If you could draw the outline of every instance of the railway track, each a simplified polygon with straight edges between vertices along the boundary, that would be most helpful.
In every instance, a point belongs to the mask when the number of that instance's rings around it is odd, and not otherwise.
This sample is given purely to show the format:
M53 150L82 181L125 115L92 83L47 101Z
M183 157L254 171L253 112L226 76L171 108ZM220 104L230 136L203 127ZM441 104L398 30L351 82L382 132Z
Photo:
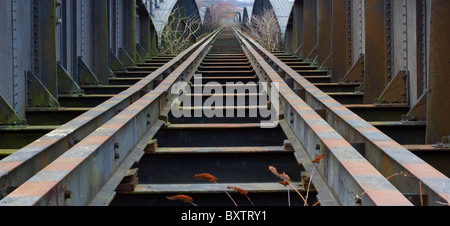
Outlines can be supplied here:
M115 83L114 91L92 87L84 87L87 93L99 92L111 98L56 129L0 161L0 205L136 205L155 206L184 205L166 198L180 194L190 195L198 206L222 205L257 206L305 205L304 201L295 191L308 198L306 205L337 205L442 205L450 202L450 179L396 142L342 104L349 104L350 94L340 100L342 96L336 90L354 90L357 84L331 85L326 73L294 56L268 52L240 31L224 28L214 32L176 57L171 57L157 65L141 65L140 74L145 75L145 67L152 73L142 78L135 77L140 73L130 71ZM292 186L282 186L278 178L269 170L270 166L289 175ZM194 178L197 174L210 174L219 179L213 183ZM246 190L251 201L228 186ZM222 114L235 117L220 117ZM325 94L321 89L329 89ZM223 92L228 89L234 92Z

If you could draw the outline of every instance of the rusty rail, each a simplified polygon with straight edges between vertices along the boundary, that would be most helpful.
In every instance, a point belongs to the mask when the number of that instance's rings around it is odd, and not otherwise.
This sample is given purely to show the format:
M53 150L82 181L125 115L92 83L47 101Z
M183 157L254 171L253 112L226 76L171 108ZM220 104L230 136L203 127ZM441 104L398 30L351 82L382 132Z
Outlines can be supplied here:
M263 81L268 81L279 84L280 97L281 105L284 110L285 118L288 123L302 144L310 158L313 159L317 156L325 154L324 158L318 171L328 184L329 187L341 205L349 206L353 205L357 201L358 195L365 194L361 199L361 205L374 205L379 206L396 205L407 206L412 204L383 176L354 148L330 126L309 106L294 92L278 74L250 44L241 33L236 30L236 34L241 42L243 43L244 49L253 65L257 70Z
M182 68L187 57L191 55L200 48L205 46L205 43L210 43L212 38L216 36L219 31L216 31L198 42L152 73L131 87L98 106L85 113L39 139L1 161L0 162L0 200L20 186L32 177L70 149L94 131L99 132L98 128L113 118L122 117L118 114L128 107L132 106L136 106L138 100L143 101L149 92L156 86L155 81L167 78L177 72Z
M319 168L307 167L308 173L314 168L317 172L314 177L319 176L327 188L317 187L318 191L328 192L329 197L333 201L323 202L348 206L356 204L382 206L392 205L409 206L413 204L403 194L408 193L416 193L414 189L404 190L411 183L420 182L428 198L429 205L437 205L436 202L448 202L448 178L437 181L447 183L440 187L431 182L437 178L428 179L417 175L421 172L413 166L405 166L401 169L395 164L389 165L394 161L407 162L402 156L411 157L408 153L402 152L393 156L384 155L379 158L384 158L383 167L392 170L387 172L379 169L379 165L373 163L375 157L382 153L398 151L397 145L392 151L384 142L382 147L375 146L385 135L373 128L361 131L361 125L369 124L358 117L316 88L240 31L234 31L252 65L261 81L277 83L284 118L281 122L283 129L290 131L300 144L295 151L306 154L309 161L320 155L325 154ZM217 30L196 45L195 49L191 49L192 54L182 63L172 72L170 67L160 73L170 73L159 86L145 94L136 92L131 102L124 110L113 115L103 123L92 129L92 134L81 137L79 142L75 143L40 169L34 171L11 193L0 201L0 206L59 205L107 205L115 195L115 189L123 177L123 173L141 158L148 143L164 123L160 117L169 111L171 102L178 96L169 92L177 81L189 81L221 30ZM0 164L0 186L3 178L8 178L7 167L13 167L15 163L24 170L23 162L9 163L2 166L3 160ZM344 115L342 124L358 123L355 130L339 127L329 120L338 121L332 114L340 115ZM353 147L351 143L365 143L366 152L362 154ZM420 162L432 176L440 175L428 168L426 163ZM294 87L288 85L284 79L291 78L296 82ZM376 133L376 137L365 137L363 132ZM327 118L322 118L317 111L327 111ZM34 164L40 160L28 158L28 164ZM390 178L391 183L386 177L395 173L401 176ZM27 153L23 151L18 155L12 155L17 159ZM416 157L412 161L422 161ZM146 85L151 85L154 78ZM355 140L349 139L350 134Z
M332 98L327 95L253 40L246 35L236 31L249 48L255 47L263 56L257 59L268 75L276 81L282 83L287 79L291 79L295 82L293 87L284 87L289 94L286 98L295 98L298 106L286 106L285 113L286 121L291 122L290 127L296 132L297 136L301 139L311 158L320 153L314 149L314 144L322 143L321 147L325 146L341 153L345 149L349 149L348 145L334 139L326 138L320 142L317 138L308 133L309 129L304 128L305 123L298 124L299 117L295 113L296 109L306 110L306 119L321 121L322 117L312 113L312 110L325 113L326 124L312 126L313 134L317 132L327 134L328 124L350 143L365 144L364 156L385 178L402 173L408 176L395 176L389 179L395 187L404 194L427 195L428 205L450 204L450 179L399 144ZM350 169L356 168L355 175L363 175L366 168L354 163ZM327 178L327 170L332 170L323 165L322 174ZM277 77L284 74L284 78ZM294 94L291 89L298 92ZM387 198L383 193L378 193ZM265 57L267 61L262 62Z

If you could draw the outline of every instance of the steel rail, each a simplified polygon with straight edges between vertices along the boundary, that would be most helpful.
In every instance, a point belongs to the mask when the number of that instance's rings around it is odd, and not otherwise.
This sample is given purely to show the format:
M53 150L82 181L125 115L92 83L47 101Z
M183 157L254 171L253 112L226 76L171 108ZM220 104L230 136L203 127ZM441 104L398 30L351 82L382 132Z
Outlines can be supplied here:
M278 74L250 44L239 31L235 30L235 33L242 44L245 52L255 68L264 81L276 83L279 85L281 104L285 114L286 120L303 146L311 160L324 153L324 157L320 164L320 169L317 170L327 183L333 194L341 205L348 206L354 205L361 197L361 205L370 206L410 206L413 204L382 175L349 143L340 135L293 91Z
M70 149L10 194L0 201L0 205L12 206L53 205L67 205L82 206L89 205L97 196L104 186L115 173L130 156L138 152L143 153L144 149L136 148L141 147L140 142L154 127L162 124L159 118L161 114L167 107L171 100L177 96L171 93L171 87L178 81L184 81L193 75L201 62L201 58L205 56L208 48L221 30L216 30L209 37L194 53L175 70L156 88L138 100Z
M246 35L241 33L263 56L268 62L273 67L277 70L279 74L285 75L285 79L292 79L295 86L290 88L299 90L303 100L316 111L326 111L326 121L332 127L342 136L351 143L361 143L365 145L364 156L381 174L387 177L401 173L407 173L408 177L397 176L390 179L391 183L404 194L427 195L428 205L435 205L450 204L450 179L421 159L367 122L344 106L323 92L272 54ZM287 113L286 118L291 121L291 116Z
M95 130L118 114L124 109L128 107L153 89L156 85L155 81L158 79L164 79L190 55L204 43L216 34L214 32L193 45L183 52L126 90L115 96L105 102L45 135L39 139L0 161L0 200L10 193L41 170Z

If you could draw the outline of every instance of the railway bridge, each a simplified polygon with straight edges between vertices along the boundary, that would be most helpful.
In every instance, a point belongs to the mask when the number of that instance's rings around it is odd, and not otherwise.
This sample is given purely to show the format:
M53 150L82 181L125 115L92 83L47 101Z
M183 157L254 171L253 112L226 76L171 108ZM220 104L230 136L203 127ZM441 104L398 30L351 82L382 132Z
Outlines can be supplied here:
M228 26L216 26L212 6L201 7L193 0L1 0L0 5L0 27L4 34L0 38L0 191L0 206L160 206L183 205L216 206L448 206L450 202L450 124L449 29L450 1L441 0L256 0L253 5L236 12ZM280 34L280 50L268 50L250 29L266 11L273 11Z

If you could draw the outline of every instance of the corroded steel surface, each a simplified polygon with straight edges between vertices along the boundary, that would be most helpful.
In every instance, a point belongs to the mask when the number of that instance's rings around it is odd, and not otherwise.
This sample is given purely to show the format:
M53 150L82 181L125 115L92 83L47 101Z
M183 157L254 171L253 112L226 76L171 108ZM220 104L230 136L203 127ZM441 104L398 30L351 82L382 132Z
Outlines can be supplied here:
M94 199L99 191L126 158L145 133L159 120L160 113L167 103L165 96L171 87L177 80L182 79L187 71L218 33L216 30L193 54L168 76L160 85L115 116L46 167L6 197L0 201L0 205L76 205L87 205ZM17 166L20 162L9 166Z
M306 91L306 102L315 110L326 110L327 114L326 119L329 124L350 143L365 143L365 158L382 174L386 177L403 172L407 172L410 176L402 178L398 177L391 180L394 185L403 193L419 194L422 183L423 189L428 195L428 205L441 205L438 203L450 203L450 179L393 140L389 137L336 101L320 90L273 55L259 46L256 42L252 41L252 44L258 47L263 53L266 56L289 77L294 79L297 85Z
M183 62L183 58L189 55L208 39L204 39L192 46L169 62L147 76L131 87L87 112L65 124L8 157L0 161L0 198L2 198L13 189L19 186L38 172L73 146L76 142L81 140L100 126L111 119L121 111L137 101L144 94L150 91L154 80L171 72L172 69Z
M290 126L295 132L297 136L312 160L321 154L325 154L324 162L320 167L320 172L323 177L327 178L328 185L338 197L338 199L342 205L352 205L355 201L355 195L364 193L368 195L363 198L363 205L413 205L392 185L340 135L293 91L278 74L250 44L243 37L240 33L237 33L241 40L244 44L253 58L271 81L279 84L279 90L285 110L284 115Z

